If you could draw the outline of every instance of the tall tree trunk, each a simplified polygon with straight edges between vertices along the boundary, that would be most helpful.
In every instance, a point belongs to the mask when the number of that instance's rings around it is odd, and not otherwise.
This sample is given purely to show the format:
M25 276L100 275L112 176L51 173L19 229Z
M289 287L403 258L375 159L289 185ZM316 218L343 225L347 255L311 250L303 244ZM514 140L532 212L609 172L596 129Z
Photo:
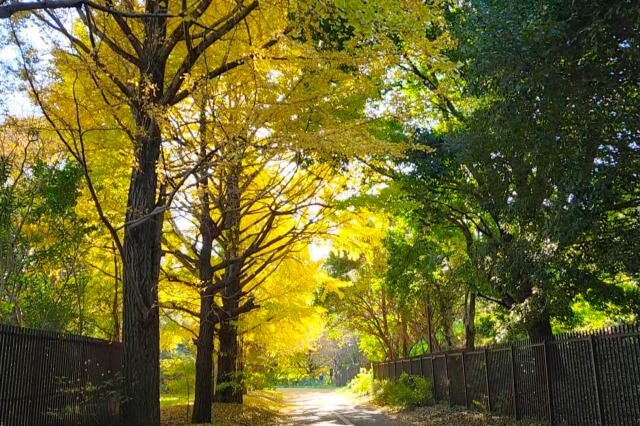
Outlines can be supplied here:
M129 188L123 246L123 321L125 398L121 408L121 421L124 425L139 426L154 426L160 424L159 383L159 324L158 287L161 256L161 236L164 216L162 212L148 217L163 201L158 190L158 178L157 165L161 150L162 136L155 109L162 102L166 64L162 54L166 37L167 17L158 16L144 20L144 33L140 58L137 94L130 104L135 119L136 131L133 146L134 159ZM145 5L145 13L162 15L166 13L167 2L147 1Z
M554 339L549 314L545 312L527 324L527 331L532 342L539 342L543 340L549 341ZM560 347L556 344L548 344L545 356L550 367L553 372L553 374L548 378L553 381L562 380L565 374L564 364L560 352ZM539 369L546 368L545 363L539 361ZM537 374L543 375L546 373L542 370Z
M220 348L218 356L218 372L215 401L225 403L242 403L242 394L238 369L238 335L236 323L238 316L232 315L227 319L223 320L220 324L219 333ZM239 181L242 164L242 151L231 145L230 160L234 160L227 173L226 180L226 197L224 210L225 222L224 228L228 235L225 253L228 260L237 260L239 255L240 229L240 185ZM226 285L222 290L222 310L229 313L237 311L242 293L241 273L242 267L242 262L238 261L229 265L225 270Z
M213 270L211 264L211 259L213 251L213 241L219 233L211 216L209 189L209 173L206 169L198 179L200 211L199 218L201 239L201 246L198 256L198 271L201 284L199 330L197 341L195 395L192 417L192 423L211 423L211 404L213 396L213 352L214 324L210 317L214 306L213 291ZM204 163L207 153L208 140L205 105L203 101L200 110L200 143L199 160Z
M124 282L123 300L124 304L123 313L125 398L121 406L121 420L123 424L135 426L152 425L160 425L159 397L159 313L157 301L157 291L161 255L160 244L163 218L163 214L159 213L149 219L145 217L156 209L157 177L156 167L160 152L161 138L160 128L156 120L142 108L135 108L136 122L139 134L134 147L134 162L129 189L123 249Z
M550 316L545 313L540 315L534 320L527 324L527 331L529 336L531 340L537 342L545 339L549 339L553 338L552 327L550 321Z
M211 405L213 394L213 350L214 324L208 316L213 306L213 295L209 292L204 291L200 297L200 319L199 332L197 341L195 391L195 396L192 417L192 423L210 423L212 410Z
M236 325L231 321L223 321L220 325L219 333L220 349L218 357L218 374L215 401L225 403L242 403L243 401L239 372L237 368L238 355L238 335Z
M475 324L476 302L476 292L472 291L467 293L466 299L468 299L465 304L465 346L467 350L473 350L475 347L475 339L476 331Z

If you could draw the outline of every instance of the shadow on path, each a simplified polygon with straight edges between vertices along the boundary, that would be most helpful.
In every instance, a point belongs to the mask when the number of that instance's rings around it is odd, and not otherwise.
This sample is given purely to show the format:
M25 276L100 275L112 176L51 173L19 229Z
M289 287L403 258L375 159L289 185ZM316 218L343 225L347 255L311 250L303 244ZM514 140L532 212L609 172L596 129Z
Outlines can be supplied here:
M283 394L283 401L286 405L284 412L288 418L288 424L293 425L354 425L358 426L373 425L405 426L411 424L396 420L378 409L367 407L364 400L340 390L328 389L282 388L277 390Z

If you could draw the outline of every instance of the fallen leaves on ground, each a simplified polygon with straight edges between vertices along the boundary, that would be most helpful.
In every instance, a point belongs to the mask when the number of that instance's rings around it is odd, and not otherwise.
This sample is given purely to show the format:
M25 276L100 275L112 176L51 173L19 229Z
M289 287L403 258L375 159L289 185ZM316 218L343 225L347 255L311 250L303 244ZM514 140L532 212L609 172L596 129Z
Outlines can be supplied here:
M523 420L517 421L512 418L502 416L498 416L487 413L464 410L453 408L443 405L434 405L436 406L421 407L411 410L403 411L396 413L394 417L400 420L408 422L415 425L444 426L474 425L491 426L540 426L547 423L536 421L531 421Z
M221 404L215 403L212 407L212 423L206 423L209 425L222 426L253 426L281 424L285 421L278 412L282 405L281 398L276 392L268 392L265 391L254 394L246 395L244 404ZM162 408L161 413L161 426L173 426L190 425L192 404L178 404Z

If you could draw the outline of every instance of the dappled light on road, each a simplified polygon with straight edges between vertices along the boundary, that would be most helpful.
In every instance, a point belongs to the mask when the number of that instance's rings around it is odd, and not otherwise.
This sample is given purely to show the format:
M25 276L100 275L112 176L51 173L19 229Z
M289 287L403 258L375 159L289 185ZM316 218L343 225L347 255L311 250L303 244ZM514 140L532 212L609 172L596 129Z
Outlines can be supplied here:
M342 390L328 389L310 389L289 388L285 389L279 389L287 406L285 410L291 425L394 425L399 426L407 424L395 420L381 410L368 407L365 400L356 397Z

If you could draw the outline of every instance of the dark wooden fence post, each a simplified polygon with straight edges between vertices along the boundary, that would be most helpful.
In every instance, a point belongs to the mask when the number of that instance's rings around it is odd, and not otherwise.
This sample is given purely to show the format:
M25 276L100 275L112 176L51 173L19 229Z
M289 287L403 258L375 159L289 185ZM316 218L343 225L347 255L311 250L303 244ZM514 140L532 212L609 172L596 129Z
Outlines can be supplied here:
M517 393L516 378L517 374L515 358L515 347L513 344L510 348L510 354L512 370L512 389L513 399L514 415L516 420L520 419L519 418L519 414L518 403Z
M547 389L547 396L548 416L549 424L553 425L554 418L553 413L553 399L552 395L551 370L551 358L549 352L549 347L548 340L545 338L543 342L543 350L545 365L545 381Z
M451 386L449 376L448 355L446 351L444 355L445 367L445 371L447 386L447 394L449 406L452 406L451 393Z
M461 354L462 362L462 366L463 382L464 388L465 404L468 409L469 407L468 393L467 386L466 372L465 365L465 354L464 350Z
M486 348L483 351L484 358L485 364L485 382L487 394L487 407L489 412L492 412L491 397L490 393L489 372L488 351Z
M435 375L435 370L434 361L435 359L432 353L431 356L431 364L432 380L432 384L434 400L434 401L438 402L436 400L436 389L437 383Z
M590 354L594 384L596 392L596 398L598 418L598 425L604 426L604 410L602 398L602 389L598 373L599 367L596 350L596 339L595 335L591 335L589 339Z

